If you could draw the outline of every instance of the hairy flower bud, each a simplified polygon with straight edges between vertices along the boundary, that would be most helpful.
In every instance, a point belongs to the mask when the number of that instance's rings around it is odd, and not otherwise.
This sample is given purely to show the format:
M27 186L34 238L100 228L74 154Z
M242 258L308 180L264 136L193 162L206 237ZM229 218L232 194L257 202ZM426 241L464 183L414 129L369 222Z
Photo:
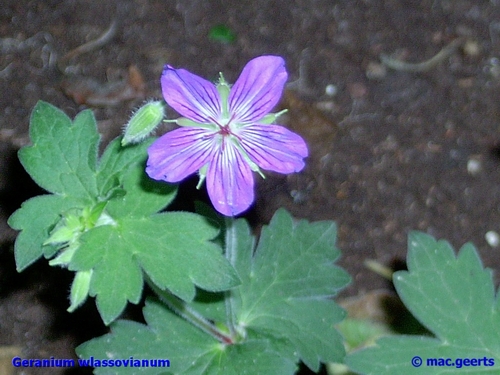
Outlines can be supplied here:
M125 127L124 136L121 142L122 146L125 146L132 143L139 143L149 135L161 122L164 117L164 104L160 101L150 101L136 111Z
M71 287L70 298L70 306L67 310L68 312L72 312L82 304L84 303L88 295L93 271L91 270L85 271L77 271Z

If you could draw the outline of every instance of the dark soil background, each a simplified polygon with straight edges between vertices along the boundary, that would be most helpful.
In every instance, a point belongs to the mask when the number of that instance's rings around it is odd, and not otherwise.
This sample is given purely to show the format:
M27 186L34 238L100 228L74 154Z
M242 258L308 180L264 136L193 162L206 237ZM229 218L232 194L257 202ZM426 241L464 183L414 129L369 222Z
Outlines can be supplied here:
M29 113L39 99L53 103L72 117L86 107L94 108L105 143L117 135L132 111L147 98L161 98L158 79L165 62L214 80L221 70L232 83L248 60L264 53L284 56L290 76L283 106L291 109L283 122L307 139L311 153L306 170L291 176L271 175L259 182L257 203L248 216L255 225L266 223L278 207L287 207L297 218L336 220L339 230L338 245L343 253L340 264L352 274L353 283L343 292L343 296L361 295L371 290L391 288L385 280L362 264L368 258L392 267L405 259L407 233L414 228L448 240L457 248L470 240L476 245L486 266L494 269L495 285L499 285L500 249L487 243L485 232L500 231L500 37L500 0L260 0L222 1L194 0L48 1L1 0L0 15L0 347L7 364L0 374L12 372L10 360L15 354L28 358L72 358L76 345L106 331L95 312L93 300L73 315L65 312L71 274L39 262L20 274L16 274L12 251L16 233L7 226L6 219L28 197L41 193L17 163L16 151L28 142ZM390 70L380 63L381 52L409 62L419 62L429 59L458 37L465 41L438 65L422 73ZM99 49L72 57L66 53L102 35L115 20L116 35ZM220 24L235 32L235 42L225 43L209 38L210 31ZM44 371L25 369L14 374L56 374L56 370Z

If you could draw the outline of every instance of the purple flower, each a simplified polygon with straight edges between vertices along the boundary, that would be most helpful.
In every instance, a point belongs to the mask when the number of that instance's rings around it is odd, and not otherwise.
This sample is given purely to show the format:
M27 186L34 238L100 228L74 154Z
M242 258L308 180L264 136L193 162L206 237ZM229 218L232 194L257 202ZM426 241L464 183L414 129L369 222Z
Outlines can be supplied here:
M183 69L175 69L167 64L161 77L162 92L166 102L182 116L175 122L182 127L165 134L153 143L148 150L148 159L146 171L151 178L174 183L182 180L192 173L199 171L202 182L206 178L208 194L216 210L227 216L234 216L248 209L254 199L254 188L253 171L261 173L260 168L286 174L300 171L304 166L304 159L308 154L307 146L301 137L281 126L271 124L282 112L275 114L269 113L280 99L287 76L283 58L276 56L260 56L250 61L244 68L236 83L231 87L221 77L220 82L216 85Z

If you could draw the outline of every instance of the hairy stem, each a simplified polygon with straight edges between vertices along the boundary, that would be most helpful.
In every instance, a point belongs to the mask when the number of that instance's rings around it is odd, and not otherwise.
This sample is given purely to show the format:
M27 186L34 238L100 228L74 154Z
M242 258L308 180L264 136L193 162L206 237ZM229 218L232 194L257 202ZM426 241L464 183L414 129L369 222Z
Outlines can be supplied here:
M188 304L171 293L160 289L147 277L147 283L159 297L172 311L200 329L213 337L217 340L225 344L230 344L234 343L234 336L228 334L217 327L214 323L207 319L194 309L188 306Z

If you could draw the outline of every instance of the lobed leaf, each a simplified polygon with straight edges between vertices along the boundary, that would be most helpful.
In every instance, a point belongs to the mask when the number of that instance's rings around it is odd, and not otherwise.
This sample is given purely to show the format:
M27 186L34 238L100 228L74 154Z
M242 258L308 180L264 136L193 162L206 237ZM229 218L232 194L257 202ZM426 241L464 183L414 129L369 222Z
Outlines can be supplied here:
M53 194L29 199L11 217L8 224L21 231L16 241L15 249L17 268L21 271L42 256L50 258L61 252L51 264L66 266L71 270L87 272L90 276L89 294L96 297L97 305L105 323L109 323L119 315L128 301L135 303L139 301L143 286L143 272L162 289L168 288L185 300L193 299L196 286L212 291L226 290L238 283L238 278L233 268L223 256L221 248L210 241L219 233L217 227L209 220L195 214L175 213L157 214L173 201L177 190L176 186L150 180L144 172L147 146L153 141L149 140L137 145L121 146L119 138L111 142L98 162L97 157L99 137L94 116L90 111L82 111L72 122L64 113L48 103L39 102L33 111L30 126L31 145L20 149L19 156L26 170L39 185Z
M19 159L26 170L37 184L49 192L61 195L75 197L82 197L92 201L97 194L95 175L99 138L97 131L95 118L90 110L86 110L77 115L73 122L61 111L55 107L43 101L39 101L33 110L30 123L30 137L32 145L22 148L19 152Z
M136 217L147 217L161 210L170 204L175 197L177 190L177 186L150 179L145 172L144 160L129 167L121 173L120 189L124 190L122 194L118 194L110 199L106 207L107 211L114 219Z
M118 221L116 226L109 225L96 228L84 234L80 248L75 252L70 269L75 270L94 269L90 293L107 300L107 304L98 303L99 310L106 325L116 318L125 306L127 300L136 303L140 297L143 281L139 266L157 286L163 289L167 288L182 299L189 301L194 298L196 285L204 289L214 291L225 290L238 284L238 278L231 266L221 254L220 249L209 241L214 234L213 228L197 215L181 212L160 214L147 219L124 218ZM189 235L196 232L196 237Z
M115 138L106 148L99 161L96 178L100 196L106 197L112 189L118 186L124 171L125 171L132 165L136 163L144 163L145 161L147 148L153 141L153 139L147 140L139 144L124 146L121 145L121 138Z
M14 229L21 231L17 237L15 243L15 256L17 271L21 272L37 260L43 255L50 257L54 255L57 250L55 246L43 244L49 237L51 228L60 220L62 213L74 208L82 207L85 203L80 200L69 196L47 195L42 195L30 199L24 202L21 207L12 214L7 223Z
M412 232L409 237L408 270L395 273L394 282L399 295L407 307L420 322L434 334L435 338L420 336L400 336L383 338L377 341L376 346L355 352L347 357L346 361L350 368L362 374L442 374L446 373L475 374L498 373L500 364L500 315L499 300L495 293L490 270L484 269L474 245L468 244L464 245L456 257L450 244L445 241L437 241L424 233ZM452 366L427 366L427 359L451 359ZM456 359L482 359L482 365L462 366ZM421 366L415 367L411 361L417 355L423 361ZM487 363L483 359L493 360Z
M345 313L331 298L350 281L349 275L343 270L333 264L340 254L339 250L335 247L336 229L334 222L320 222L312 223L302 220L295 222L285 210L278 210L268 227L264 227L255 253L249 241L237 243L238 248L234 265L243 282L234 293L233 302L238 324L260 332L266 332L277 338L284 337L288 340L299 358L314 371L318 370L321 362L342 360L345 353L341 336L333 326L344 318ZM236 231L238 239L247 238L249 231L247 225L242 221L238 221Z
M80 345L76 350L79 358L103 358L103 353L106 353L106 359L127 359L131 357L139 359L168 359L170 363L170 368L137 367L133 368L95 368L94 374L98 375L111 374L186 374L214 374L236 375L245 374L291 374L297 368L293 361L280 357L267 340L260 338L251 338L243 344L228 346L224 346L213 338L169 311L166 307L158 302L149 300L144 309L144 315L147 325L121 320L114 322L111 326L111 333Z
M83 234L80 247L76 251L69 266L71 270L94 270L91 284L90 293L97 296L98 308L106 324L115 319L121 312L128 301L135 303L139 300L144 282L141 271L144 271L155 284L162 289L168 289L182 299L189 301L195 297L195 286L211 291L225 290L238 284L238 278L233 268L224 257L220 248L210 241L218 234L218 229L204 217L192 213L174 212L154 214L174 198L176 190L173 185L153 181L147 178L142 165L136 165L123 179L123 187L126 193L110 200L106 208L113 219L113 224L96 227Z
M240 341L230 344L223 344L210 335L171 312L160 302L149 301L143 311L147 326L125 321L117 321L111 325L112 333L90 341L77 348L78 355L83 358L98 357L105 352L109 358L168 358L172 366L168 369L141 368L134 370L122 368L115 371L96 368L95 374L117 373L122 374L292 374L296 369L296 364L300 358L312 368L318 369L320 361L343 360L343 348L342 341L334 326L345 314L330 298L349 281L349 275L332 264L339 254L334 244L336 231L333 222L309 223L305 221L294 222L287 212L279 210L268 227L264 229L257 249L247 223L243 220L230 221L226 233L226 255L237 270L242 283L227 294L200 292L189 307L225 326L227 320L224 297L231 296L228 301L234 313L237 330L245 331Z

